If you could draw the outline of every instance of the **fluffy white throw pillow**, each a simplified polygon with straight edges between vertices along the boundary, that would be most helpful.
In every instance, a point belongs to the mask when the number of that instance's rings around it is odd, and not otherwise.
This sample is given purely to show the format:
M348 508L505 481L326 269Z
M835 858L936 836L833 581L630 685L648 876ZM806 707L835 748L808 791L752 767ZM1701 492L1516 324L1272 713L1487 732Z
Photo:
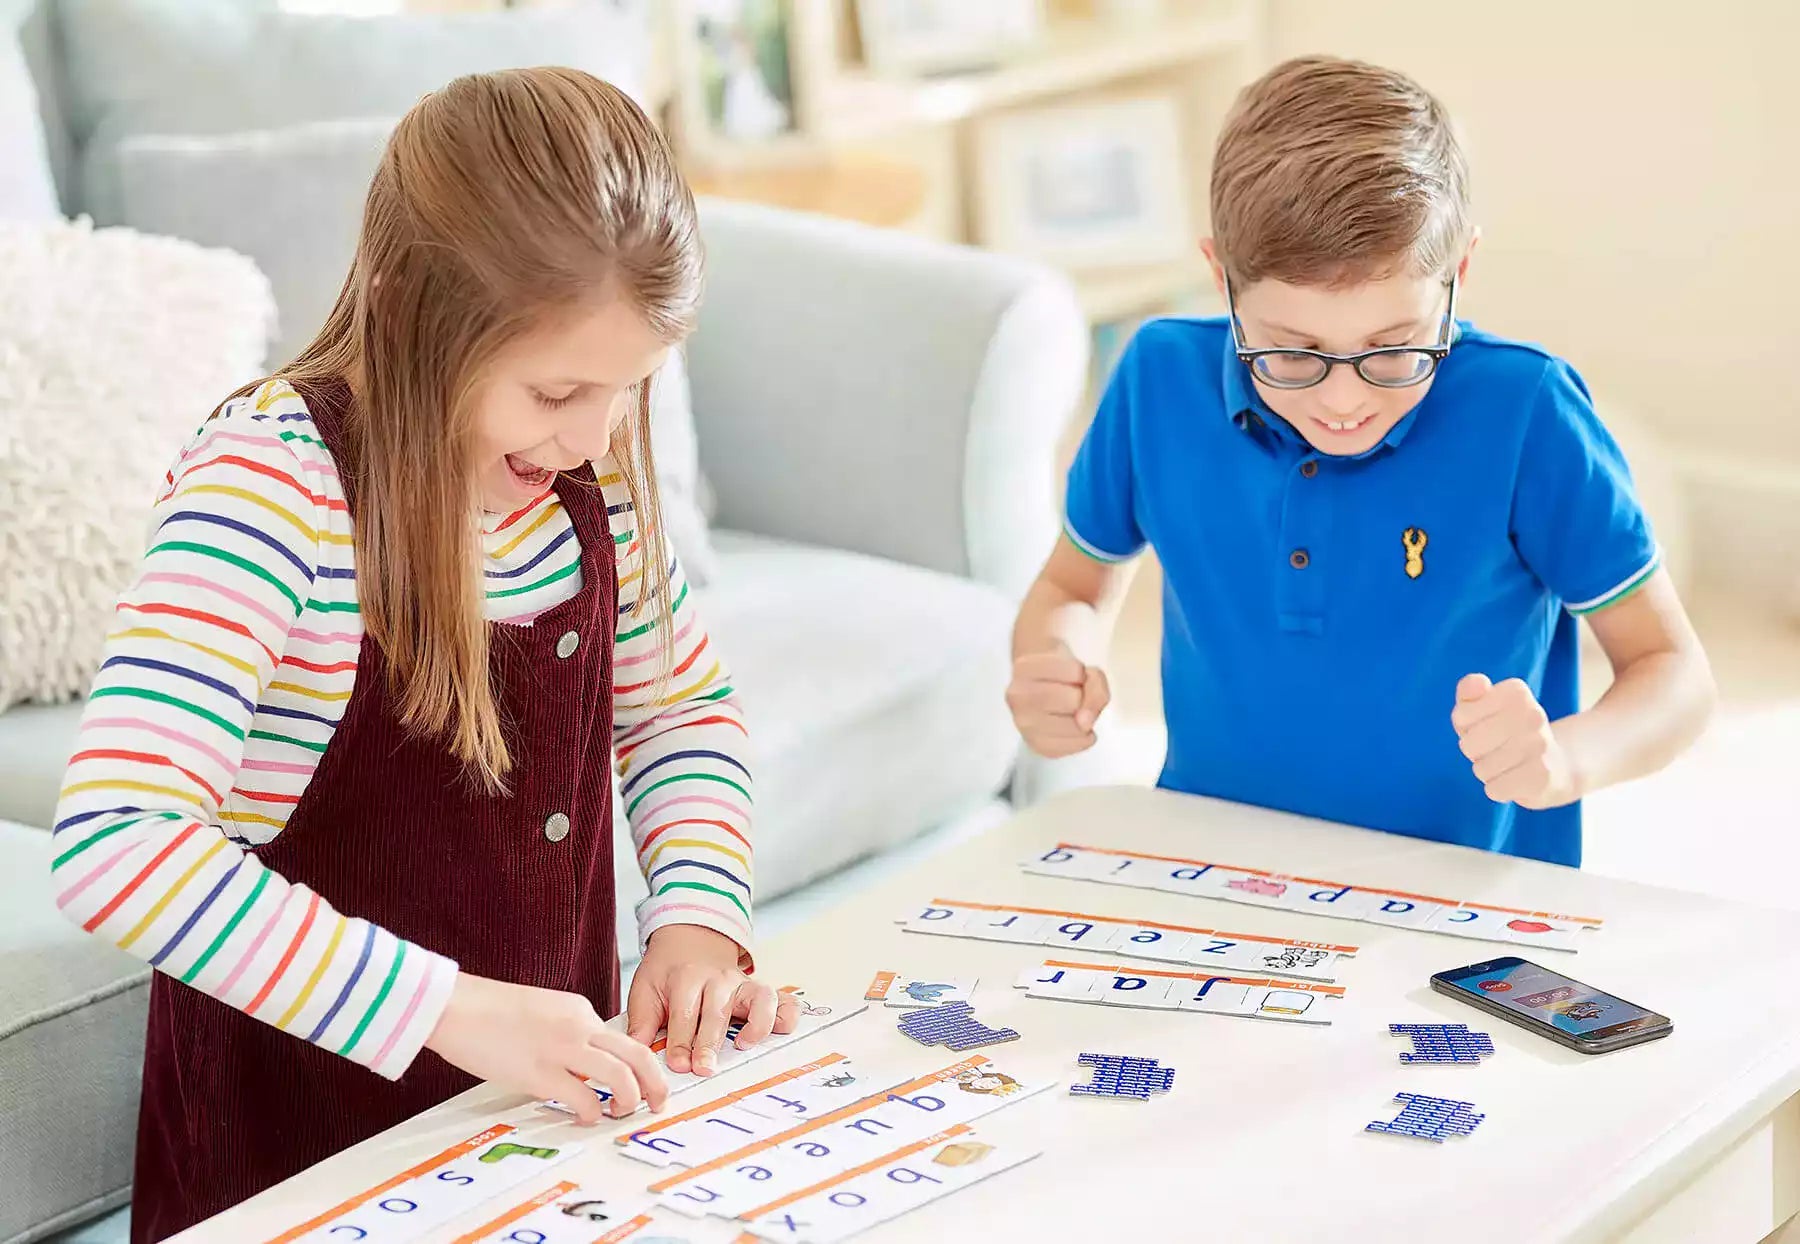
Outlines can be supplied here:
M258 375L275 319L270 284L251 261L237 254L120 228L94 229L86 222L35 224L0 221L0 711L21 700L58 701L83 694L91 681L115 604L145 549L146 518L175 452L224 394Z

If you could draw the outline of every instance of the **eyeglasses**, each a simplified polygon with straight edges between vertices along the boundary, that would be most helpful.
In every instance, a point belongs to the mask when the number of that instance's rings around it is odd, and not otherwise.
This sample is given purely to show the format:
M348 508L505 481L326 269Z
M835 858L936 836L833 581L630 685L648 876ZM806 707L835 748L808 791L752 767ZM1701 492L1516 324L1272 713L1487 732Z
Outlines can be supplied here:
M1226 302L1237 356L1265 385L1290 391L1312 387L1324 381L1335 365L1350 365L1364 381L1379 388L1396 389L1418 385L1431 376L1449 352L1454 339L1454 313L1458 284L1454 272L1447 284L1449 293L1437 345L1429 347L1405 346L1383 347L1348 355L1298 348L1250 349L1245 343L1228 277L1225 283Z

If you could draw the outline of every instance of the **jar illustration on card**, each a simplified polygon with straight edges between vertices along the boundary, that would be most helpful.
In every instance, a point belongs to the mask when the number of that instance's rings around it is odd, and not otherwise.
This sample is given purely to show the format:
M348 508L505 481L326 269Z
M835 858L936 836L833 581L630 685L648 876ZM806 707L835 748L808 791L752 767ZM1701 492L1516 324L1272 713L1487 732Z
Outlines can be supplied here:
M1304 1014L1314 1000L1311 994L1294 990L1278 990L1268 991L1258 1008L1258 1013L1275 1015L1294 1016Z

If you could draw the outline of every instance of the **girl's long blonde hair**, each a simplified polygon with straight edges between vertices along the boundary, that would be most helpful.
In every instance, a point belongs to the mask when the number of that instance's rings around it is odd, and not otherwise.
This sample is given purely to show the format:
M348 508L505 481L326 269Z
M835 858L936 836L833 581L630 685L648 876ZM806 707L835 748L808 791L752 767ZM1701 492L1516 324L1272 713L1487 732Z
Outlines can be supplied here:
M629 96L588 74L560 67L467 75L426 96L394 130L369 190L356 257L333 310L317 337L278 376L298 382L348 381L355 399L346 422L347 460L337 464L354 478L356 574L363 623L383 652L407 727L443 739L488 790L502 790L511 759L489 672L489 631L484 619L472 400L484 368L506 344L547 318L600 296L625 297L657 335L674 344L689 333L700 296L702 255L693 200L665 140ZM670 595L650 436L650 385L646 380L612 448L633 499L644 568L633 610L664 637L663 672L667 675Z

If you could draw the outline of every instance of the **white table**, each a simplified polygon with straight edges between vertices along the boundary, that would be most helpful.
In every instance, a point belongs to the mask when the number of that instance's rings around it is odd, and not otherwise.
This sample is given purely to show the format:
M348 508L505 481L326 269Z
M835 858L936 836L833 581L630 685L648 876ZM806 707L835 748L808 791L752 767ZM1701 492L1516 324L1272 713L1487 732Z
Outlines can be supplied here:
M997 1141L1042 1145L1045 1156L862 1237L871 1240L1254 1240L1669 1241L1754 1244L1800 1208L1800 917L1528 862L1137 788L1072 793L884 884L758 950L763 971L821 997L858 998L875 970L979 973L978 1014L1021 1030L1024 1040L994 1050L1032 1073L1075 1079L1080 1050L1150 1054L1179 1069L1172 1094L1144 1103L1070 1098L1061 1087L984 1117L975 1127ZM1578 955L1539 955L1551 966L1673 1016L1673 1037L1603 1057L1576 1054L1430 992L1431 972L1511 952L1501 945L1022 873L1016 862L1061 840L1190 857L1376 886L1604 917L1605 929ZM1109 914L1361 945L1330 1028L1028 999L1010 986L1017 973L1048 950L902 933L892 921L916 903L938 896ZM241 1244L265 1239L496 1120L525 1123L546 1145L576 1138L576 1125L549 1121L515 1097L482 1087L361 1145L180 1237L185 1244ZM871 1011L675 1098L681 1110L829 1050L920 1073L950 1060L897 1034L891 1011ZM1473 1136L1437 1145L1363 1133L1366 1122L1394 1117L1396 1090L1470 1099L1488 1116ZM1388 1022L1465 1022L1492 1033L1498 1053L1480 1066L1402 1066ZM556 1174L635 1190L653 1175L603 1144L622 1123L582 1133L595 1144ZM501 1203L429 1237L438 1244L498 1213ZM694 1240L729 1240L734 1233L713 1223ZM1695 851L1706 850L1706 826L1694 826Z

